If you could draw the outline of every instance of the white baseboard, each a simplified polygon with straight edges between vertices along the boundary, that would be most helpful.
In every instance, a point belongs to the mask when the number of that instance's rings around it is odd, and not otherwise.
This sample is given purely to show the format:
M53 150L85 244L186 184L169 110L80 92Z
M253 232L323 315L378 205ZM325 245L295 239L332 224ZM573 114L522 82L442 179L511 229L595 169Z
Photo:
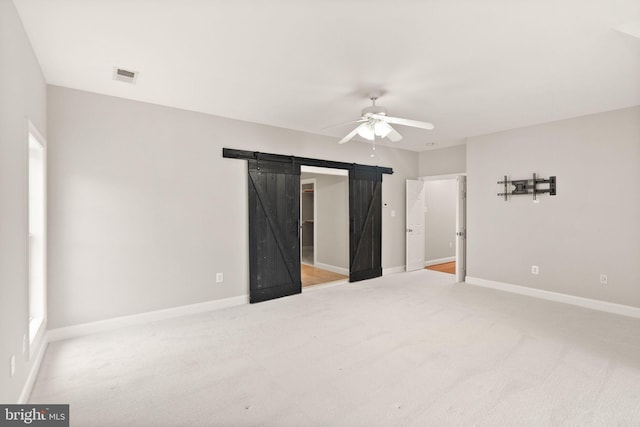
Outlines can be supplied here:
M115 318L49 330L47 335L49 342L78 337L116 329L129 326L138 325L151 322L188 315L201 313L246 304L249 302L248 294L234 297L166 309Z
M428 260L424 262L424 266L426 267L434 265L457 261L456 260L456 256L451 256L453 257L449 257L438 259Z
M349 274L349 269L347 268L340 267L322 263L317 262L312 266L321 269L348 276Z
M587 308L636 318L640 318L640 308L614 303L565 294L510 284L467 276L464 283L469 284L533 297Z
M400 266L385 268L383 270L383 276L385 275L394 274L398 273L405 272L405 266L403 265L401 266Z
M44 334L34 358L28 375L18 400L17 404L24 404L28 403L29 398L33 389L37 376L40 370L40 367L44 357L48 343L48 335Z

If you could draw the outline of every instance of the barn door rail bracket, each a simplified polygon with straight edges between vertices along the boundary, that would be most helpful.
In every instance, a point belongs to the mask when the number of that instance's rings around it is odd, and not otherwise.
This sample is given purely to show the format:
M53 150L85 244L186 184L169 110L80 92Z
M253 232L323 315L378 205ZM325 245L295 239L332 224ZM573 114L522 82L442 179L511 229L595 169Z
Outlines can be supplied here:
M532 195L534 200L536 200L538 194L548 194L552 196L556 196L557 185L556 176L552 176L547 179L538 178L534 172L532 179L513 180L509 180L505 174L503 181L499 181L496 183L504 185L504 192L498 194L498 196L504 197L504 201L508 201L508 196L517 195ZM541 188L540 185L546 185L546 188Z

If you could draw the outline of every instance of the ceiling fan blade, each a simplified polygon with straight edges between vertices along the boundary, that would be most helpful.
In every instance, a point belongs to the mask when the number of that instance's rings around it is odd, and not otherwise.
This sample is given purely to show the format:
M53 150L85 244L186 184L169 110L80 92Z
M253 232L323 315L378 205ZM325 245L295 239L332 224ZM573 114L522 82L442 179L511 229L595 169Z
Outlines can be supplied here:
M402 140L402 135L390 126L389 126L391 130L386 136L390 141L395 142Z
M407 126L420 128L430 130L434 128L434 125L430 123L407 119L392 117L384 115L372 114L371 113L370 117L387 122L388 123L397 124Z
M351 131L351 132L338 142L339 144L343 144L347 142L353 138L357 133L359 129L362 124L361 124Z
M361 123L366 121L368 120L364 118L360 118L360 119L341 123L321 128L321 130L325 130L328 129L356 123Z

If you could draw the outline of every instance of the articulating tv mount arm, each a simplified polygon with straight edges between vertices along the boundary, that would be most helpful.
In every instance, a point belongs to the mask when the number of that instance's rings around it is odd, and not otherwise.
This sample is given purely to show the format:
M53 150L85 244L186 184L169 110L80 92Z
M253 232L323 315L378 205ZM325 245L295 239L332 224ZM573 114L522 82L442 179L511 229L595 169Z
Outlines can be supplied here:
M556 177L552 176L548 179L537 178L535 172L532 179L516 180L508 180L506 175L504 176L504 180L496 182L499 184L504 184L504 193L498 193L498 196L503 196L505 201L507 201L509 195L525 195L532 194L535 201L537 194L549 193L552 197L556 195ZM538 188L542 184L548 184L548 188ZM509 184L514 187L510 193L509 191Z

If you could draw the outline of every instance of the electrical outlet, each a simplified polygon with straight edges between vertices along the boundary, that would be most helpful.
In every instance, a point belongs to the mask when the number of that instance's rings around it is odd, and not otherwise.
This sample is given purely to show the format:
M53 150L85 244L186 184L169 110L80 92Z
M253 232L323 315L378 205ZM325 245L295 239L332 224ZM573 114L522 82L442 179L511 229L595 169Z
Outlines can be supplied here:
M23 336L22 350L23 354L26 354L28 347L28 341L27 336L25 333Z
M600 277L600 284L606 284L608 283L608 279L607 275L603 274L601 274Z
M10 376L13 377L15 373L15 355L11 355L10 360Z
M216 276L216 283L222 283L223 281L223 273L217 273Z
M531 267L531 274L536 275L540 274L539 273L539 266L533 265Z

